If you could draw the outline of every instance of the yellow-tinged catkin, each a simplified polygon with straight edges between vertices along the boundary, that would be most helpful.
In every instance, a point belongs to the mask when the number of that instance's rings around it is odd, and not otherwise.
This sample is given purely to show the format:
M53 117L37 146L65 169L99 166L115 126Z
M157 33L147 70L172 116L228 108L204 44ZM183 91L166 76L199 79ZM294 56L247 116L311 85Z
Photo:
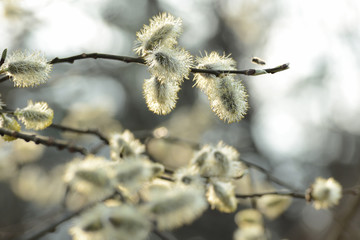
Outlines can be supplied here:
M230 213L235 211L237 207L237 202L234 191L234 187L232 183L230 182L225 182L221 181L213 180L209 186L208 189L206 196L207 196L208 201L213 209L217 209L222 212Z
M137 139L135 139L134 135L128 130L126 130L122 133L115 133L111 134L109 143L110 147L110 155L112 160L117 161L122 160L128 157L139 156L143 154L145 150L145 146Z
M177 39L182 32L182 20L171 15L167 13L162 13L153 17L150 21L150 25L144 25L143 29L136 33L137 39L135 43L134 51L140 56L144 56L161 44L163 46L167 46L171 47L177 43Z
M248 107L248 102L247 100L248 96L245 89L240 80L235 79L234 76L222 76L224 77L214 78L214 87L208 90L208 96L212 110L216 113L219 118L229 123L237 122L241 120L246 115Z
M151 217L156 221L159 230L169 230L188 224L192 222L197 218L205 211L208 206L204 196L203 191L197 188L191 187L183 187L175 186L161 195L154 196L154 199L151 199L149 203L144 206L144 211Z
M117 187L119 186L127 189L131 192L138 190L143 184L152 179L158 176L163 173L164 169L162 165L158 163L154 163L150 162L147 158L143 157L132 157L127 159L129 161L122 161L116 164L111 167L111 177L113 184Z
M49 77L49 74L52 68L52 65L48 63L45 57L40 52L26 53L20 51L16 51L11 55L6 58L5 62L0 69L5 72L8 76L11 76L15 86L18 87L33 87L45 83Z
M66 188L64 183L61 178L61 175L63 171L63 167L56 167L49 172L42 169L34 165L28 164L21 168L17 174L16 178L13 177L11 180L11 185L13 192L17 194L17 196L27 201L30 201L42 207L47 206L57 206L61 202L64 197Z
M179 83L172 81L160 81L158 77L153 76L153 77L144 81L143 88L143 92L148 108L153 112L160 115L165 115L171 112L175 108L177 99L178 99L177 94L180 89Z
M173 177L176 183L178 183L195 187L199 188L204 189L205 183L205 179L201 177L201 176L197 169L191 166L190 167L180 168L175 171L173 175Z
M158 80L162 82L174 82L181 83L184 78L188 78L189 73L193 63L191 54L182 48L177 47L175 48L170 48L166 46L159 46L152 51L145 57L146 63L149 67L149 70L152 75L158 77Z
M263 219L261 214L258 210L254 209L246 209L238 212L235 216L235 221L239 228L244 228L255 225L263 226Z
M0 127L2 127L6 129L15 131L19 131L21 130L21 126L19 124L15 119L16 118L11 117L6 114L1 114L0 121ZM5 135L2 138L6 141L11 141L16 140L16 138L11 136Z
M146 239L151 229L151 224L134 206L130 205L108 206L105 204L101 203L81 214L74 222L74 226L68 231L73 237L73 239L80 240L86 239L87 240L109 239L114 240L125 240L129 239L140 240Z
M239 153L233 147L226 145L221 141L216 145L218 146L204 145L201 149L195 153L193 157L190 161L190 167L194 167L197 168L201 176L206 177L214 177L226 179L233 178L241 177L246 169L244 165L239 161Z
M97 157L92 155L88 155L85 159L81 159L75 158L74 160L67 164L65 172L63 178L65 183L69 185L70 189L79 193L85 196L90 200L95 200L100 199L113 191L112 179L111 172L109 168L116 163L101 157Z
M342 186L333 178L324 179L325 178L320 178L317 178L308 191L307 195L307 199L314 202L313 203L313 204L316 209L327 209L334 206L338 204L342 196Z
M266 195L261 197L257 200L257 204L258 208L267 218L271 219L275 219L288 209L291 203L291 198L287 196L271 195Z
M208 97L212 110L217 114L219 118L230 123L240 121L245 115L248 108L248 104L247 100L248 96L244 86L239 79L235 79L235 75L231 74L221 74L219 77L213 74L201 73L196 73L194 79L195 85L203 91ZM228 56L220 56L217 52L213 52L208 55L207 52L204 57L198 57L196 61L198 62L197 68L212 70L236 70L236 62Z
M264 240L268 239L266 235L265 230L263 224L263 219L261 214L258 210L254 209L244 209L246 210L239 211L235 216L235 221L239 228L234 232L234 240Z
M36 102L34 103L30 100L28 103L27 107L20 109L19 108L15 111L14 115L20 120L21 120L27 129L41 130L46 128L47 127L52 124L52 122L54 114L52 109L48 107L47 103L45 102Z
M197 57L196 60L197 64L196 68L210 70L236 70L236 63L230 56L226 56L224 53L221 57L217 52L211 52L209 55L206 51L204 57ZM207 94L207 92L213 88L214 84L214 83L213 79L217 78L216 75L212 74L202 73L196 73L194 76L195 85Z
M266 240L270 239L269 236L265 230L263 226L256 225L248 227L239 229L237 229L234 233L234 240Z

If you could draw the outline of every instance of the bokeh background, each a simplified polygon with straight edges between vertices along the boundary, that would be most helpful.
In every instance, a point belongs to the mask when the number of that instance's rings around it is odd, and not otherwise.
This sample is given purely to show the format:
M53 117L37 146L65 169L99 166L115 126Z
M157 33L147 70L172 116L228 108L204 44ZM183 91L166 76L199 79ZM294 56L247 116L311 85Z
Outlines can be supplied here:
M276 74L253 77L240 76L248 91L250 108L246 118L238 123L228 124L223 122L211 111L206 96L193 86L192 77L183 83L176 109L167 116L157 116L148 110L142 94L142 81L150 76L145 66L114 61L90 59L55 65L48 83L38 87L26 89L14 88L11 81L0 83L0 91L3 100L9 108L24 107L29 99L48 102L55 112L54 123L85 127L97 127L105 131L128 129L132 131L151 130L162 126L166 127L170 135L200 143L216 143L221 140L239 150L242 158L262 166L279 178L303 192L319 176L336 178L345 189L360 183L360 121L360 1L354 0L297 0L293 1L279 0L268 1L264 0L148 0L0 0L0 50L7 48L9 53L15 50L40 50L50 59L94 52L128 56L136 56L132 50L136 34L149 19L160 12L168 12L183 19L184 30L179 43L196 57L201 53L214 51L230 53L237 62L238 69L257 68L250 60L255 56L265 59L269 68L289 62L290 69ZM341 231L340 239L360 239L359 196L345 196L336 209L315 211L313 207L302 200L294 200L288 210L276 220L266 220L266 226L271 235L271 239L332 239ZM0 238L6 239L51 220L54 209L28 203L15 194L8 181L0 182ZM203 217L190 226L186 226L173 232L178 239L231 239L236 226L232 214L223 214L209 210ZM154 141L149 149L172 169L185 164L191 156L191 150L184 146L168 146L164 143ZM46 147L37 159L36 164L49 171L58 165L69 161L76 155ZM49 129L39 134L62 138L67 137L88 147L95 147L99 142L94 138L83 138L65 135L54 129ZM17 151L12 144L1 142L0 161L4 161ZM42 239L65 239L66 226ZM99 153L106 155L106 148Z

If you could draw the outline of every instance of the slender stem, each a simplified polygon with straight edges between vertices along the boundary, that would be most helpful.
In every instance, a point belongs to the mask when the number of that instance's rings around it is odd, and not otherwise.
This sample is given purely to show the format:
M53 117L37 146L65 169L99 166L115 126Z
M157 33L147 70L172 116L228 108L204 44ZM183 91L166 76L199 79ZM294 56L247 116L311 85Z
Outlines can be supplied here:
M37 144L40 144L52 147L56 147L60 150L66 149L70 152L77 152L82 154L83 155L87 155L88 151L83 147L77 146L65 141L55 139L51 137L35 136L37 135L32 134L28 134L10 130L4 128L0 128L0 135L2 136L6 135L20 139L22 139L26 141L27 142L31 141Z
M157 138L153 135L153 131L146 131L142 131L134 132L135 136L139 138L145 138L162 139L172 144L185 144L196 150L200 149L200 144L196 143L183 139L175 137L168 136ZM95 129L81 129L63 126L58 124L53 124L49 126L64 131L69 131L84 134L92 134L98 136L107 146L109 143L109 141L102 133ZM266 175L269 180L279 185L291 190L296 190L295 188L283 181L271 175L268 170L256 164L247 161L243 159L240 160L247 165L258 170ZM71 144L67 143L66 145L68 146ZM149 144L145 144L146 146ZM88 152L85 150L86 153ZM1 130L0 133L1 135ZM10 134L5 134L8 135ZM50 146L52 145L47 145Z
M48 233L53 231L61 224L79 215L86 210L87 210L92 207L99 203L115 197L118 193L119 192L115 192L110 195L99 201L89 204L82 208L74 212L69 212L64 214L61 218L40 230L39 231L26 233L19 239L24 240L35 240L40 238Z
M241 159L239 160L248 166L253 168L261 172L266 175L267 178L274 183L279 184L277 185L282 186L290 190L295 191L297 190L294 187L283 181L270 174L268 170L254 163L249 162L243 159Z
M57 129L64 131L68 131L77 133L86 134L91 134L95 135L101 139L104 143L108 145L109 143L109 141L99 130L95 129L81 129L64 126L59 124L54 124L54 123L49 126L49 127Z
M219 76L221 74L239 74L251 76L256 76L266 74L272 74L289 69L289 63L286 63L273 68L261 69L257 69L237 70L213 70L203 69L191 68L191 72L194 73L202 73L213 74L217 76Z
M145 60L143 58L139 57L134 57L122 56L106 54L96 53L91 53L89 54L83 53L81 54L65 58L59 58L57 57L50 61L49 62L50 64L65 63L65 62L70 63L74 63L74 61L88 58L99 59L103 59L116 60L128 63L134 63L145 64Z
M74 61L79 60L90 58L97 59L104 59L122 61L128 63L133 63L146 64L145 58L137 57L132 57L115 55L96 53L91 53L89 54L85 53L65 58L59 58L57 57L48 62L51 64L64 63L74 63ZM251 76L254 76L266 74L272 74L289 69L289 63L286 63L273 68L261 69L234 70L217 70L203 69L191 68L191 73L202 73L213 74L217 76L221 74L239 74Z
M86 59L90 58L95 59L104 59L120 61L128 63L146 64L145 58L139 57L134 57L114 55L109 54L95 53L81 53L83 54L75 55L70 57L62 58L57 57L48 62L49 64L68 63L73 63L78 60ZM280 65L273 68L259 69L234 70L215 70L205 69L191 68L191 72L194 74L197 73L201 73L212 74L218 76L222 74L239 74L251 76L256 76L266 74L272 74L289 69L289 62L284 64ZM0 79L0 83L10 79L10 76L5 76ZM4 72L4 69L0 73Z
M291 192L286 192L275 191L271 192L258 193L248 194L236 194L235 196L238 198L252 198L261 197L267 195L274 195L287 196L295 198L304 199L305 201L305 194L301 193Z

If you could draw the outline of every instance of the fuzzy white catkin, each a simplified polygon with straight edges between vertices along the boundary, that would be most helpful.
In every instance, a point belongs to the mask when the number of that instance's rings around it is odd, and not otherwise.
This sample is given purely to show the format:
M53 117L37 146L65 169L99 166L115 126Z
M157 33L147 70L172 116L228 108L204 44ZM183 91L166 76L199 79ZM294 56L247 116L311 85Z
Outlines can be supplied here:
M97 157L92 155L88 155L85 159L80 159L76 158L72 161L67 164L63 178L64 182L67 183L71 190L75 191L85 196L89 200L97 200L109 194L113 191L111 179L111 172L109 170L110 166L114 165L115 163L107 160L102 157Z
M205 145L198 151L194 155L190 162L190 166L197 168L201 176L206 177L215 177L225 179L233 178L242 176L244 173L245 167L239 160L239 153L233 147L226 145L221 141L215 146Z
M180 87L178 83L174 81L160 81L157 77L153 77L144 81L143 88L143 92L148 108L153 112L160 115L165 115L171 112L172 109L175 108L177 99L178 99L177 94L180 89Z
M182 32L182 20L171 15L167 13L162 13L150 19L150 25L144 25L143 29L136 33L137 39L135 43L134 51L140 56L144 56L154 49L160 45L167 46L171 47L177 43L177 39Z
M246 114L248 107L247 94L245 88L242 84L240 80L235 79L234 76L223 76L225 77L215 78L214 81L214 87L208 90L208 96L212 110L216 113L219 118L229 123L237 122L241 120Z
M21 127L14 117L11 117L6 114L0 114L0 127L7 128L5 129L16 131L20 131L21 129ZM16 138L8 135L5 135L1 138L4 139L6 141L11 141L16 140Z
M169 230L188 224L192 222L202 214L206 209L208 205L204 197L203 191L197 188L189 187L181 188L183 187L173 187L172 189L167 191L163 194L154 198L144 207L146 212L155 219L158 225L158 230Z
M217 114L219 118L230 123L240 121L246 114L248 108L247 93L243 85L240 80L236 79L234 75L224 74L217 76L213 74L197 73L194 78L197 87L201 89L208 97L212 110ZM203 57L199 57L195 60L198 62L197 68L212 70L236 70L236 62L228 56L221 56L215 52L211 52L213 53L207 54Z
M145 57L146 62L149 67L149 70L152 75L158 77L158 80L162 82L176 81L177 83L181 83L184 78L188 78L192 64L192 56L185 50L179 47L175 48L170 48L166 46L160 46L155 49Z
M310 194L313 201L314 207L317 209L328 209L326 208L332 207L338 204L342 196L342 188L340 184L335 180L332 178L327 179L321 178L317 178L313 184L311 190Z
M36 102L34 103L30 100L28 103L27 107L26 107L22 109L17 109L14 114L16 115L19 120L21 120L27 129L41 130L46 128L47 127L52 124L53 116L54 114L52 109L48 107L47 103L45 102Z
M26 53L20 51L16 51L11 55L6 58L5 62L2 66L0 70L5 70L7 75L12 77L13 82L16 87L33 87L44 83L48 80L52 65L48 63L45 57L40 52Z
M133 157L125 161L118 162L118 163L113 165L111 168L112 173L111 174L112 184L116 187L120 186L126 188L129 192L134 192L140 188L141 188L143 184L160 175L164 171L164 167L160 164L151 162L147 158L143 157Z
M110 153L111 159L115 161L119 161L127 158L128 157L139 156L143 154L145 150L145 146L137 139L135 139L134 135L128 130L123 131L125 132L120 133L116 133L116 132L111 134L109 142L110 148Z
M75 240L100 240L104 239L119 240L125 240L129 239L140 240L144 240L148 236L151 226L150 222L133 206L129 205L111 206L111 207L101 203L88 210L75 219L73 227L68 230Z
M227 182L219 181L214 180L209 186L208 189L206 196L207 196L208 201L213 209L217 209L222 212L230 213L235 211L237 207L237 202L234 191L234 187L232 183L231 182Z
M270 219L274 219L278 217L286 211L289 207L292 201L291 197L286 196L272 195L266 195L261 197L257 200L258 208L266 217Z
M196 68L210 70L236 70L236 63L233 59L228 56L227 57L224 53L221 57L217 52L212 52L209 54L205 51L205 56L196 58L197 65ZM207 94L208 94L209 89L210 91L214 86L214 82L211 80L216 78L216 75L212 74L202 73L198 73L194 75L195 86L199 88Z

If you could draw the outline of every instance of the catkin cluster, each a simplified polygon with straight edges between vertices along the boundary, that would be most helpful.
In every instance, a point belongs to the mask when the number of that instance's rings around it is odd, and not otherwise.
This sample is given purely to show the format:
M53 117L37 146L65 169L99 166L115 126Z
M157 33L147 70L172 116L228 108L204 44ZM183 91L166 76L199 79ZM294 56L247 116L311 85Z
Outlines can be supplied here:
M30 99L26 108L20 108L16 109L13 113L8 114L4 113L0 113L0 127L10 130L16 131L20 131L21 127L15 118L15 117L19 120L24 124L26 129L41 130L46 128L52 124L53 116L54 114L52 109L48 107L47 102L37 102L33 103ZM6 135L2 138L6 141L11 141L17 139Z
M177 45L178 38L182 32L182 20L166 13L163 13L150 19L150 25L145 25L141 31L137 33L137 40L135 44L135 52L144 58L151 74L151 78L145 80L143 87L144 96L146 100L149 109L157 114L169 114L176 104L178 91L180 90L180 86L184 78L188 78L193 61L192 56L185 50Z
M177 45L178 39L182 32L182 22L180 18L176 18L169 14L163 13L152 18L149 25L145 25L141 31L137 33L137 38L134 51L140 56L144 58L151 74L151 78L145 80L143 86L144 96L149 109L155 113L164 115L170 113L176 104L178 91L184 78L187 79L193 65L193 57L185 50ZM230 123L240 121L246 113L248 107L246 91L240 80L236 79L234 74L222 74L219 76L213 74L201 73L197 73L194 78L196 84L208 97L212 110L222 119ZM236 70L236 64L234 60L227 56L220 56L217 52L213 52L209 55L206 53L204 57L196 57L197 68L209 70Z
M219 142L216 146L206 145L194 154L187 167L178 170L175 174L177 181L182 182L187 185L202 188L206 195L208 201L212 208L216 209L223 212L232 212L236 210L237 206L237 202L234 189L233 180L243 177L247 171L245 166L239 161L239 154L233 147L225 145L223 142ZM205 180L208 184L204 184Z

